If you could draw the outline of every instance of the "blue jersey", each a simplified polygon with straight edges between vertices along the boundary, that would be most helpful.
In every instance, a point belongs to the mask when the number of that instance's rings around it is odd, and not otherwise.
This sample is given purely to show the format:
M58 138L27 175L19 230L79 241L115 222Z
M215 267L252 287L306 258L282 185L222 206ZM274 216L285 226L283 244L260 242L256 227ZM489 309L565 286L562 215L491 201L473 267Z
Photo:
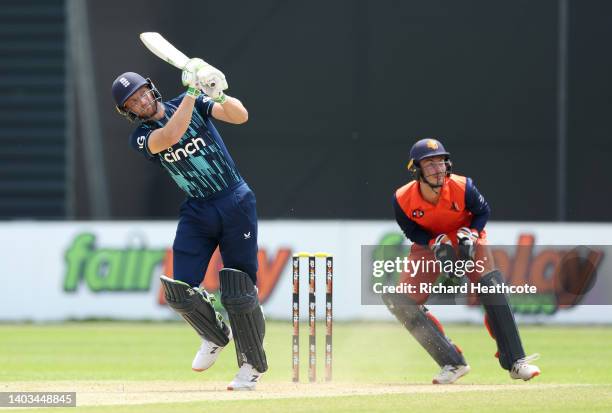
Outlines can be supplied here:
M211 114L214 103L210 98L203 95L197 98L190 123L185 133L177 144L165 150L155 154L151 153L148 147L148 139L153 131L164 126L176 111L185 95L185 93L173 99L162 103L165 108L164 117L157 121L150 121L142 123L131 135L129 141L131 147L143 154L146 158L159 164L168 171L173 180L189 197L198 198L207 198L220 192L237 187L243 180L221 137L212 122Z

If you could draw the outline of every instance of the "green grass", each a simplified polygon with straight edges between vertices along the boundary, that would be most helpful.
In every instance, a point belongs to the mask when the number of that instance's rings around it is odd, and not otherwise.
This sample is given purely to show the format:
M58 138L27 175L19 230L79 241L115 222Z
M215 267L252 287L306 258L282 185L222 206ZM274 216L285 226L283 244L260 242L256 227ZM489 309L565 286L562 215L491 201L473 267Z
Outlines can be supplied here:
M393 395L235 401L213 401L171 404L153 404L144 406L78 407L77 411L116 412L169 412L224 409L232 412L242 408L249 413L291 411L373 412L378 411L458 411L509 412L544 411L549 412L612 411L612 327L564 327L524 326L520 329L527 353L540 352L541 358L537 363L544 373L532 383L551 384L573 384L577 386L524 391L502 388L493 395L478 392L397 394ZM199 344L199 338L184 323L112 323L93 322L50 325L0 325L0 382L69 380L172 381L230 381L237 368L233 347L224 351L214 368L204 374L195 374L190 369L191 359ZM438 370L437 366L404 329L394 323L337 323L334 327L334 381L350 383L400 383L427 384ZM514 384L527 387L532 384L512 382L494 357L495 346L483 326L450 325L446 327L447 334L461 346L473 372L461 380L461 384ZM270 370L264 377L265 382L290 382L291 328L288 323L269 322L266 343ZM306 381L307 333L303 328L301 344L302 378ZM318 367L319 375L323 375L323 325L318 327L319 338Z
M527 395L519 394L514 391L498 391L493 395L478 393L467 393L463 394L453 393L429 395L399 395L346 397L285 399L275 400L206 402L173 404L160 404L143 406L103 407L92 407L78 408L79 411L95 413L166 413L203 411L208 412L236 412L301 413L324 412L345 413L361 412L365 413L386 412L427 412L464 413L468 412L491 413L562 412L583 413L610 412L612 404L612 387L608 386L602 388L588 389L578 389L569 393L565 390L558 390L539 393L531 392ZM53 409L53 411L74 412L74 408ZM28 409L28 412L45 412L49 409Z

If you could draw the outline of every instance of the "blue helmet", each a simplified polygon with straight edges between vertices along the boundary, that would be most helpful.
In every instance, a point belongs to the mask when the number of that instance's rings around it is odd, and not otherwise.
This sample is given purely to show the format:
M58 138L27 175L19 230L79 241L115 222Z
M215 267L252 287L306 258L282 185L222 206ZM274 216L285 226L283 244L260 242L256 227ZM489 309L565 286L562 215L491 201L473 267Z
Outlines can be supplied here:
M131 121L135 120L138 116L132 112L126 110L124 106L126 101L140 88L143 86L148 85L155 97L156 101L161 101L161 95L149 78L145 78L137 73L133 72L126 72L117 77L113 82L112 87L112 93L116 106L116 110L122 115L126 117Z
M413 145L410 151L410 159L407 168L414 173L417 180L421 178L421 169L419 163L422 160L429 157L438 156L444 156L445 162L447 166L447 175L450 175L452 166L450 159L450 153L446 151L446 150L440 141L432 138L426 138L418 141Z

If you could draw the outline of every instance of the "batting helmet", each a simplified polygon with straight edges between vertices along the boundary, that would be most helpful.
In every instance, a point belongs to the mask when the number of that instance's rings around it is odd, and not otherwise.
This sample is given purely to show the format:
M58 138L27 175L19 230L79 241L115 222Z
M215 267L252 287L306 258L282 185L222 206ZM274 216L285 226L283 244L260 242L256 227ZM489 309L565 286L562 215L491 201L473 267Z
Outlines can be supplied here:
M421 175L421 169L419 163L423 159L435 156L443 156L447 165L447 174L451 173L450 153L446 151L446 150L440 141L432 138L426 138L418 141L413 145L410 151L410 160L407 166L407 168L415 174L417 179L419 179Z
M116 110L122 115L126 117L131 121L136 119L137 115L130 111L127 111L124 106L126 101L141 87L147 85L153 93L156 101L161 101L161 95L149 78L145 78L139 74L134 72L126 72L117 77L113 82L112 87L112 93L116 106Z

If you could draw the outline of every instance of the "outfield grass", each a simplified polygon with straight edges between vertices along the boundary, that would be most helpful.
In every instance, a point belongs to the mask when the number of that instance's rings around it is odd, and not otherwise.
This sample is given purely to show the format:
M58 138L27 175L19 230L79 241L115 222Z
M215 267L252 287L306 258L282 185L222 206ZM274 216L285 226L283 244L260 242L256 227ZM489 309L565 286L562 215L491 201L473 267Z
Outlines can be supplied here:
M308 395L308 385L294 398L230 401L218 401L102 407L78 407L78 411L129 412L167 412L190 411L200 408L236 411L248 405L248 413L284 411L300 412L327 411L335 412L348 411L481 411L502 412L548 411L552 412L577 411L612 411L612 327L560 327L524 326L521 330L527 353L539 352L542 358L537 362L544 373L530 383L512 381L494 358L495 346L482 326L447 326L447 333L463 350L473 371L461 380L462 385L500 385L493 393L479 391L396 394L331 397L296 398ZM94 322L51 325L0 325L0 383L27 381L166 381L191 383L196 382L229 382L237 369L233 347L225 349L214 368L198 375L190 370L191 359L199 344L197 336L183 323L104 323ZM427 385L439 368L399 325L388 323L337 323L334 327L334 382L358 385L370 383ZM291 326L287 323L269 322L266 343L270 369L261 383L288 383L291 376ZM301 341L302 377L306 382L307 333L304 328ZM323 372L323 325L319 329L318 371L321 379ZM559 387L528 388L537 385L564 385ZM527 386L522 389L502 385Z

